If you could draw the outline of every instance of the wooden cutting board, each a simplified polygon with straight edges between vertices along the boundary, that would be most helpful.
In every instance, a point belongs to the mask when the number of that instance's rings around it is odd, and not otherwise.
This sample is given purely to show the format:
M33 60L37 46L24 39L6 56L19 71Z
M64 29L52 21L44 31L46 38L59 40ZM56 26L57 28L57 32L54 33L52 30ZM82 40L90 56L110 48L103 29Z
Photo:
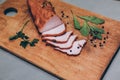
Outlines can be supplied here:
M5 49L18 56L52 73L63 78L63 79L72 80L100 80L101 76L113 57L120 44L120 22L105 17L91 12L77 7L71 5L58 0L52 0L52 3L55 8L57 15L59 15L61 18L61 13L59 12L63 11L66 13L64 14L70 17L66 19L65 17L63 20L64 22L68 21L70 24L71 25L67 25L67 30L73 30L75 35L76 34L79 35L79 39L85 38L84 36L83 38L79 32L80 31L75 30L73 26L72 17L72 15L70 11L71 10L77 15L90 15L96 16L105 20L106 21L104 25L105 29L105 31L109 31L110 33L106 43L105 44L102 48L98 47L94 48L93 45L92 47L89 41L87 43L83 49L80 55L76 56L69 56L53 49L52 47L48 46L46 46L44 42L42 42L37 30L33 23L27 6L26 0L7 0L5 3L0 5L0 46ZM26 34L30 36L30 39L37 38L40 40L36 47L29 47L29 46L25 49L18 45L20 44L21 39L19 39L15 41L9 41L8 38L12 35L13 35L18 31L20 30L23 25L28 19L31 19L31 20L27 25L27 26L24 31ZM7 16L4 14L4 11L10 7L13 8L17 9L17 14L14 16L13 17Z

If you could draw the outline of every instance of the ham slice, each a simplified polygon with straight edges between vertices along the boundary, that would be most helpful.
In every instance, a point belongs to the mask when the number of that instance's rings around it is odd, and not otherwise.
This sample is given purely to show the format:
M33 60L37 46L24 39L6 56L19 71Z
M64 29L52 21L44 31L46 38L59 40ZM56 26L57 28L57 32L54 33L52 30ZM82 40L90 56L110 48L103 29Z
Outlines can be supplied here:
M86 42L86 40L77 40L79 41L75 41L72 46L71 48L67 49L55 48L55 49L68 54L69 55L76 55L80 54L81 51L83 47Z
M39 32L43 33L44 32L52 29L62 24L63 24L63 23L58 16L55 15L49 19L45 24L43 27L44 28L39 29Z
M73 42L74 42L77 37L77 35L74 35L70 36L70 37L66 43L58 43L50 41L45 41L48 43L54 46L62 49L66 49L72 47Z
M66 31L65 25L63 24L62 24L57 27L48 31L42 33L42 36L58 36L64 34Z
M63 35L54 37L55 36L50 37L52 36L48 37L43 37L42 40L48 40L57 42L62 43L63 43L67 42L70 36L73 32L74 31L70 31L68 32L67 32L64 34Z

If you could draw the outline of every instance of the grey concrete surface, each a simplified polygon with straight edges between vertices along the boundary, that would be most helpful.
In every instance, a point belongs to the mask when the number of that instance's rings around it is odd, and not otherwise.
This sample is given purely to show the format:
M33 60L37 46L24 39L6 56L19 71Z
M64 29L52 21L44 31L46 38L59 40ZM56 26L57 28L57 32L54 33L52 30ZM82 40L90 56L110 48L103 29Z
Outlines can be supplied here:
M36 67L31 64L30 64L27 62L13 55L8 52L7 52L0 48L0 80L58 80L60 79L46 72L41 69ZM120 0L62 0L64 1L77 6L91 11L108 17L113 19L118 20L120 21ZM120 78L119 73L120 75L120 48L117 53L115 54L117 54L113 60L113 61L107 71L103 79L101 80L119 80ZM2 4L4 1L5 0L0 0L0 4Z

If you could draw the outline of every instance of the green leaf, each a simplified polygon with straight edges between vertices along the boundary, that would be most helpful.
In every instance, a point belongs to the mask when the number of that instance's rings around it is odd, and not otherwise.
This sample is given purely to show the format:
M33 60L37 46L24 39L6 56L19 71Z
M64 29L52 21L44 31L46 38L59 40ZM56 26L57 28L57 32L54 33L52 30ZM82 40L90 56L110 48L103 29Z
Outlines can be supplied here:
M29 39L29 37L25 35L24 38L25 39Z
M105 21L103 19L93 16L77 16L80 18L90 22L96 24L103 24Z
M9 40L15 40L19 38L17 35L16 35L9 37Z
M17 32L19 33L15 33L19 36L17 37L24 39L25 34L21 31Z
M98 34L93 37L97 37L95 38L102 40L102 36L99 32Z
M17 32L19 33L16 33L19 38L24 39L28 39L30 38L26 35L24 35L26 34L21 31Z
M94 26L90 26L90 28L91 30L99 33L104 34L104 30L100 28Z
M75 29L76 29L80 30L81 28L80 24L76 16L73 16L73 20Z
M84 23L81 29L80 30L81 34L84 36L88 36L90 32L90 29L88 24L85 20Z
M94 27L94 30L102 34L104 34L104 30L100 28L96 27Z
M80 24L76 16L74 15L72 9L71 12L73 16L73 18L74 28L80 30L81 28Z
M30 46L35 46L36 42L37 44L39 40L38 39L34 39L30 42Z
M20 30L17 34L16 32L16 35L10 37L9 40L15 40L19 38L22 38L22 40L25 34L21 31Z
M38 43L39 39L33 39L32 43Z
M22 41L21 40L20 46L23 46L21 47L26 48L29 43L29 41L24 41L26 40Z

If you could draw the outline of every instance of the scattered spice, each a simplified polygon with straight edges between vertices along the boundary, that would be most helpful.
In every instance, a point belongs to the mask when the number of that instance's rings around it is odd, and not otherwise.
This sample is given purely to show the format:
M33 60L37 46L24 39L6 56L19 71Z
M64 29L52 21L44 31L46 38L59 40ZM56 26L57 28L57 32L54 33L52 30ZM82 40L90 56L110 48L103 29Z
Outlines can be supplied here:
M103 47L103 44L98 45L101 47Z
M102 26L102 29L104 29L104 26Z
M106 36L106 39L108 39L108 36Z
M64 11L61 11L61 17L64 18L69 18L69 16L67 15L65 15Z
M64 18L65 14L64 15L64 11L61 11L61 15L62 13L61 17Z
M106 40L106 37L104 37L104 40Z
M66 23L69 24L69 22Z
M72 50L69 51L72 52Z
M96 43L94 46L95 47L97 47Z
M80 47L77 47L78 50Z
M93 41L90 42L93 43Z
M104 45L100 42L99 45L101 47Z
M101 45L103 43L100 42L99 44Z
M61 13L64 13L62 10Z
M106 33L109 34L109 32Z
M103 47L106 43L108 41L106 41L108 38L108 36L106 32L106 37L104 34L105 38L104 36L103 38L100 42L99 40L97 43L95 38L90 39L90 43L91 43L93 47L98 47L96 46ZM99 42L99 43L98 44L98 42Z
M64 18L64 15L60 16L63 18Z
M69 18L69 16L66 16L66 18Z
M103 41L104 44L107 42Z
M91 43L93 40L94 39L90 39Z

